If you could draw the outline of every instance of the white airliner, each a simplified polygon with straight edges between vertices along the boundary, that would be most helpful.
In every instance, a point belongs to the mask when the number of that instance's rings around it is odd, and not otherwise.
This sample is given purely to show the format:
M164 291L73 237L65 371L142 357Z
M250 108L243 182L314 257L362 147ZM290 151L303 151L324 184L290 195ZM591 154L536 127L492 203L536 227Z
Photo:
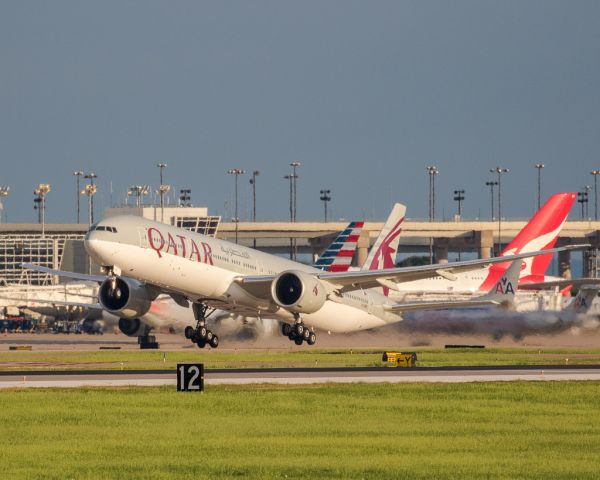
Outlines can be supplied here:
M341 333L373 328L401 321L403 311L494 304L499 302L490 299L446 302L398 303L387 297L385 289L396 288L397 282L423 279L451 272L466 271L499 262L510 262L533 256L582 247L563 247L542 252L531 252L495 258L415 267L375 269L352 272L328 272L239 245L142 218L130 216L119 216L106 219L92 226L86 235L85 248L96 263L102 266L106 276L92 276L60 271L27 264L22 266L61 276L101 282L98 298L103 309L122 318L134 319L148 312L153 301L162 293L169 294L178 304L188 306L191 300L197 327L186 332L201 348L207 344L216 348L219 338L206 328L206 319L216 308L250 317L278 319L284 323L282 332L299 345L305 341L312 346L316 340L315 329ZM373 255L377 259L388 245L385 241Z

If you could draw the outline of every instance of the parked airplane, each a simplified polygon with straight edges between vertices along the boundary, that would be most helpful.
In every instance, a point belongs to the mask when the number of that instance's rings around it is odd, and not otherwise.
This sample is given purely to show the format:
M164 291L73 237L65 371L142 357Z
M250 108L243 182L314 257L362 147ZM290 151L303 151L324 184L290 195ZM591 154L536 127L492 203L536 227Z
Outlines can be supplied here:
M542 250L548 250L554 246L576 196L574 193L560 193L552 195L549 199L502 252L500 256L508 256L518 253L524 253ZM441 274L435 277L411 282L405 282L396 289L402 294L412 293L417 294L471 294L475 292L485 292L493 286L506 270L511 262L507 261L486 266L466 272L447 275ZM520 285L533 282L537 283L547 281L556 280L556 277L546 277L545 273L552 259L552 253L526 258L519 280Z
M206 318L217 309L251 317L273 318L293 325L287 336L297 344L316 342L315 329L338 332L347 332L377 327L401 321L403 311L419 309L442 308L497 303L489 300L454 302L397 303L381 292L381 287L396 289L397 283L466 271L486 265L581 247L564 247L543 252L531 252L496 258L414 267L361 270L357 272L327 272L222 240L133 216L117 216L102 221L92 226L86 235L84 246L95 262L102 266L106 276L91 276L59 271L33 265L22 266L58 275L101 282L98 297L102 308L122 318L135 319L148 312L153 300L161 293L169 294L179 305L188 306L190 300L198 326L186 332L201 348L207 344L217 347L219 338L206 328ZM385 240L374 254L374 258L386 258L388 244Z
M423 334L486 335L498 340L505 336L511 336L516 340L520 340L527 335L552 335L571 330L588 330L600 328L600 323L596 315L590 315L590 308L600 289L600 284L582 285L577 294L562 311L545 311L525 312L497 309L489 309L484 313L475 309L470 311L462 310L450 310L430 312L416 312L407 316L400 326L400 330L408 334Z

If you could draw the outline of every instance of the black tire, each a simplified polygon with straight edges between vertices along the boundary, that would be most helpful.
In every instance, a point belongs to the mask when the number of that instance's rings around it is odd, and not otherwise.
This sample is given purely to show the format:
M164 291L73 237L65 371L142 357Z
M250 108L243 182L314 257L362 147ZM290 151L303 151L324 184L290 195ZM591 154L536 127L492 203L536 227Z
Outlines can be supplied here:
M201 341L201 339L197 333L195 331L190 339L193 343L197 343Z
M293 330L288 336L289 340L293 341L297 338L295 333Z
M314 345L316 342L316 334L313 332L311 332L308 339L307 340L308 345Z
M305 327L303 324L299 323L297 324L295 324L294 329L295 332L298 337L302 338L305 328Z
M208 330L205 326L202 326L198 328L198 334L200 338L204 340L207 336Z
M299 346L302 345L304 340L301 338L295 338L294 340L295 344Z
M292 331L292 327L290 324L284 323L283 322L281 329L283 337L284 336L289 336Z
M207 343L203 340L199 340L199 341L195 343L197 344L198 348L205 348L206 344Z
M302 337L304 341L308 341L309 338L311 333L309 329L305 327Z
M184 332L185 338L190 339L192 339L194 334L194 328L190 326L186 326Z
M206 343L209 343L209 345L211 341L214 336L213 332L209 330L207 330L207 333L205 339Z
M217 335L213 335L209 343L212 348L217 348L219 344L219 339Z

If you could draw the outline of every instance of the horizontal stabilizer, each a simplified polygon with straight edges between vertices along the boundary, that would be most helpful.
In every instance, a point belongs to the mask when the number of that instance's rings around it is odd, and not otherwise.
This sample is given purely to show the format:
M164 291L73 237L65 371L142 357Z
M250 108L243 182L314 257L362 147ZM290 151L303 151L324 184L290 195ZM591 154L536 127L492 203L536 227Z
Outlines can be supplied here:
M495 305L499 305L499 302L492 300L474 300L470 301L451 301L429 302L400 303L393 305L384 305L384 310L396 313L400 313L410 311L444 309L469 308Z

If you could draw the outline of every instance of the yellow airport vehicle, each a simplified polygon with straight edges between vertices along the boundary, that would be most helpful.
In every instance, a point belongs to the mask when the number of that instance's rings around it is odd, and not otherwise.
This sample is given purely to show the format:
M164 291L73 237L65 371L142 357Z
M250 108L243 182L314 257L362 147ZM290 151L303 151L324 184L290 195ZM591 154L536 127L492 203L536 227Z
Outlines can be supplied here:
M382 357L382 361L387 363L388 367L412 367L416 366L417 356L416 352L384 352Z

